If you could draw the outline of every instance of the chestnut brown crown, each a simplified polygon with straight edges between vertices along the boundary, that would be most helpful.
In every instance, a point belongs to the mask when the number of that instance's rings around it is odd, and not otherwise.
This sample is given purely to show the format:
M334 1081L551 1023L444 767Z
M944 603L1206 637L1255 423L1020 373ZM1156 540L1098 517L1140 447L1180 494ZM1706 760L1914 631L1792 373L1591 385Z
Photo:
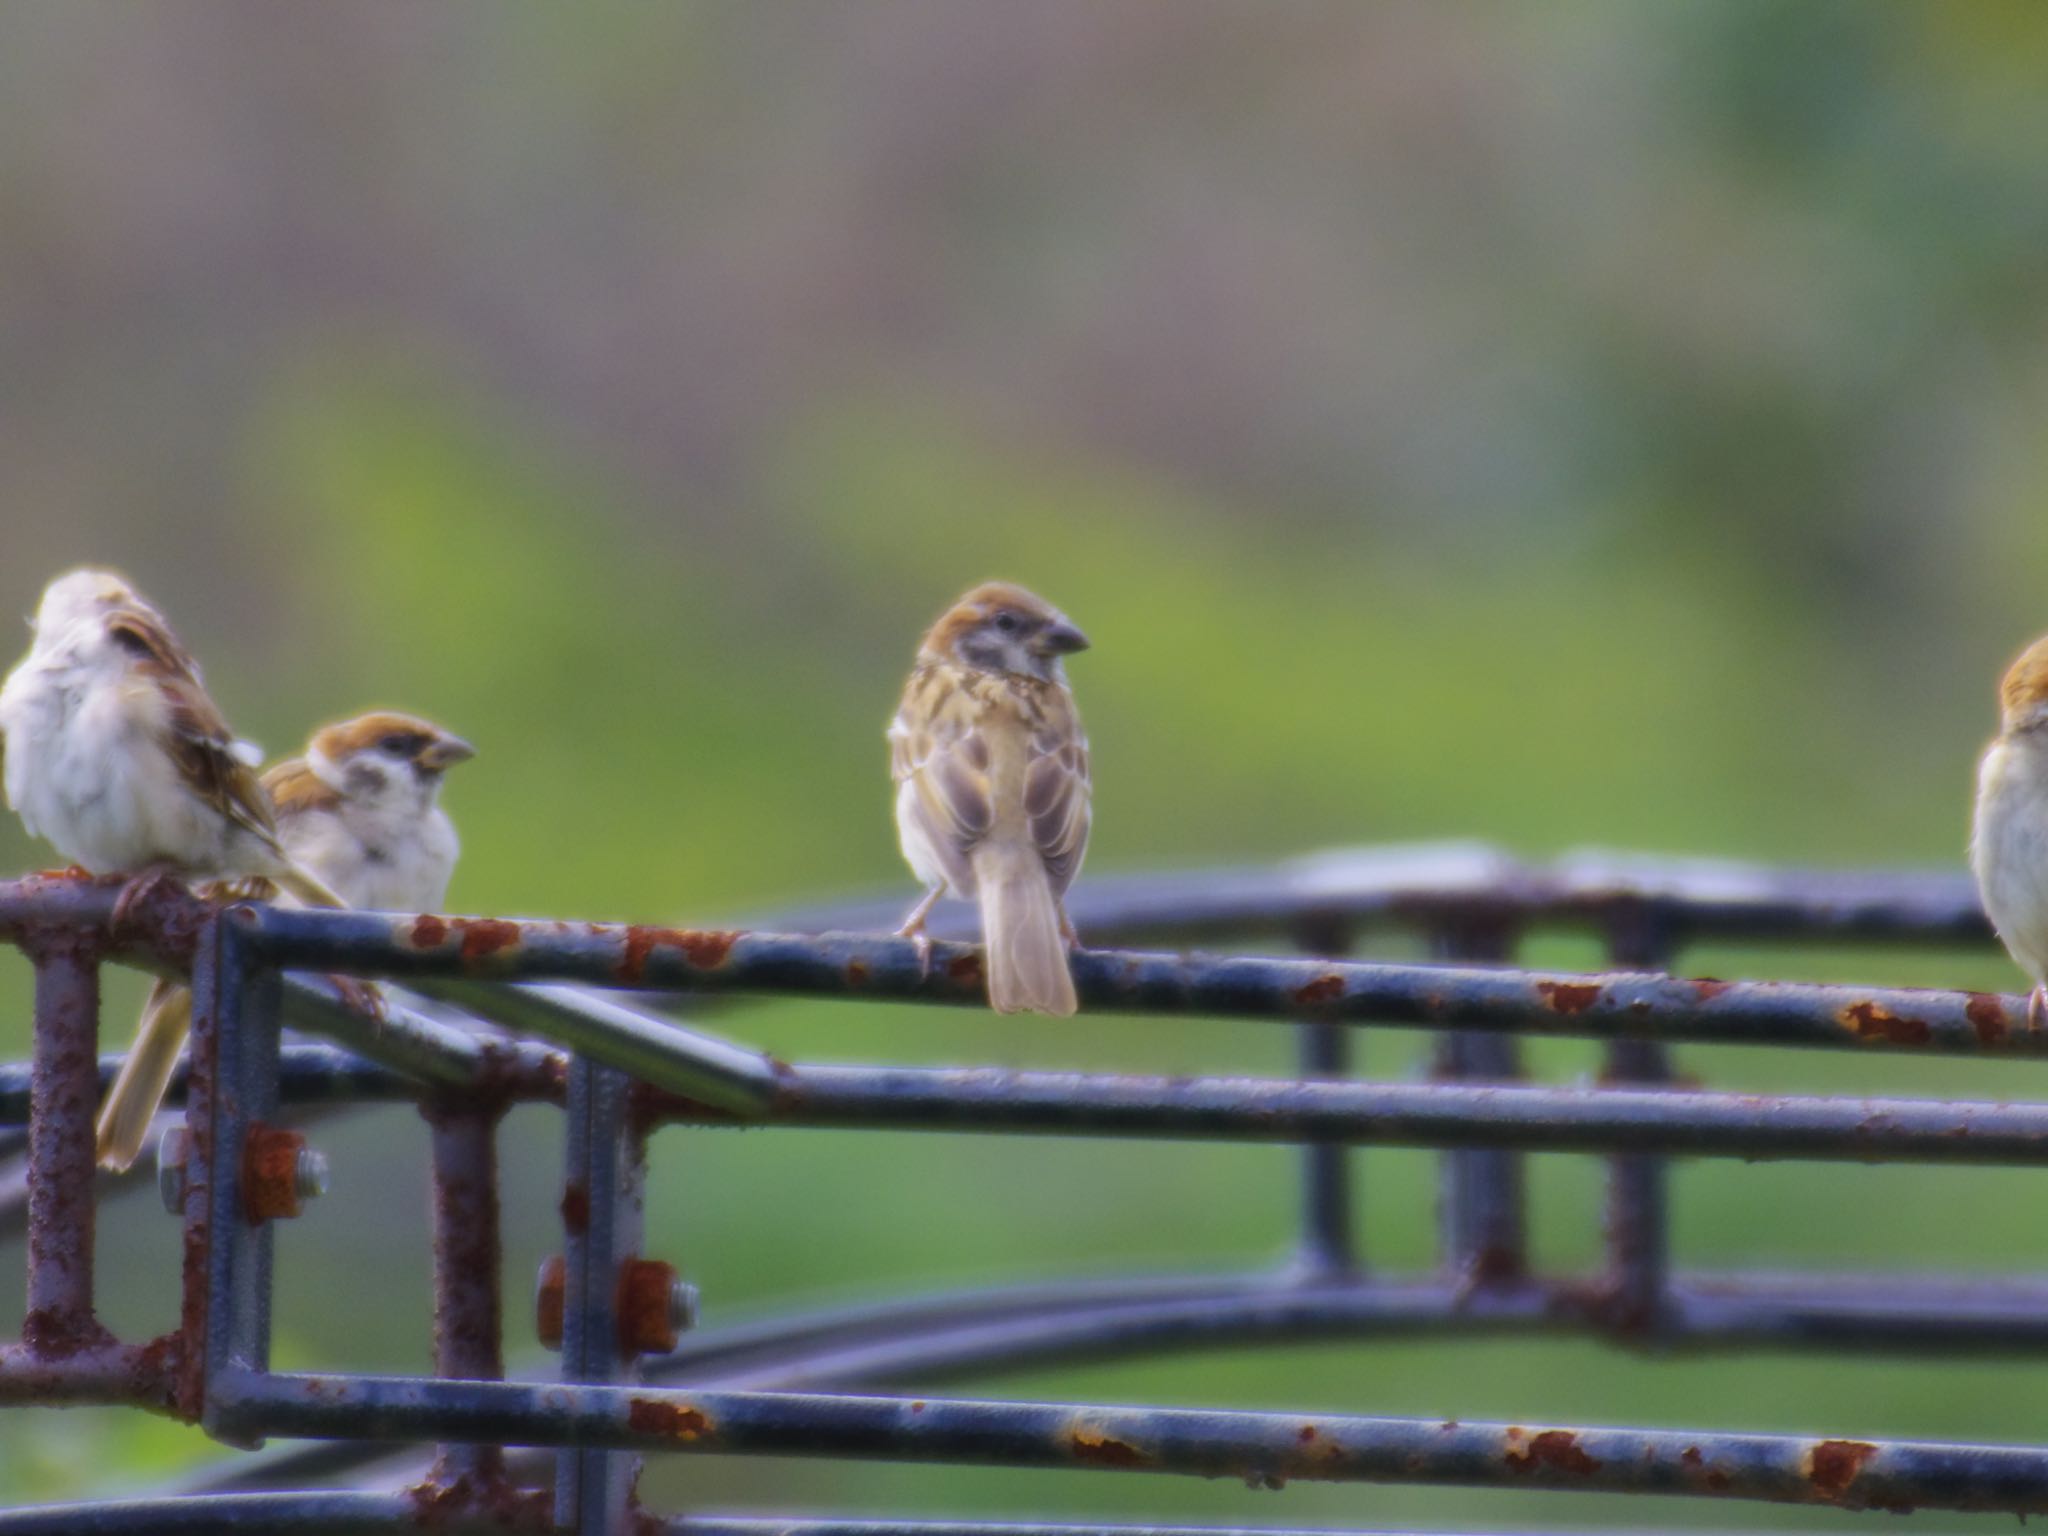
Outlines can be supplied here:
M921 662L954 662L979 671L1020 675L1051 681L1060 679L1062 657L1088 648L1088 638L1060 610L1023 587L1002 581L981 584L962 596L927 632L919 649Z

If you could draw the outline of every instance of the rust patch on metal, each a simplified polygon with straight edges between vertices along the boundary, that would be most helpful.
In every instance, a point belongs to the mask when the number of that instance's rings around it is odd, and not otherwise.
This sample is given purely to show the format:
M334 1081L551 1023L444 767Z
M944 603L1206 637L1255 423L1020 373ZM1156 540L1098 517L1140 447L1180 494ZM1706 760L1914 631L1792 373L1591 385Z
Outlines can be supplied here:
M302 1211L298 1185L298 1160L306 1141L300 1132L252 1124L244 1142L241 1173L243 1214L251 1224L297 1216Z
M2004 1045L2009 1037L2010 1026L2002 1000L1994 994L1968 993L1964 1014L1973 1027L1980 1044L1993 1047Z
M1586 1453L1579 1444L1575 1433L1567 1430L1545 1430L1531 1437L1521 1427L1510 1427L1506 1433L1507 1447L1504 1459L1510 1470L1520 1474L1530 1474L1539 1468L1588 1477L1599 1469L1603 1462Z
M1090 1464L1126 1468L1143 1465L1147 1458L1135 1447L1126 1442L1086 1428L1076 1428L1069 1436L1070 1447L1076 1460Z
M954 981L965 985L980 986L984 980L984 969L982 956L979 951L971 951L952 960L947 967L948 976Z
M422 915L415 918L408 938L414 947L422 949L438 948L446 941L450 927L442 918L432 915Z
M656 949L671 948L680 952L691 966L700 969L711 969L723 964L740 935L737 931L692 930L635 925L626 930L625 950L617 970L620 980L635 984L643 979L648 959Z
M710 1418L700 1410L685 1404L673 1404L656 1400L635 1398L628 1401L628 1427L636 1432L662 1435L668 1438L688 1442L713 1435L715 1426Z
M1729 989L1732 984L1719 978L1706 977L1695 979L1693 983L1696 999L1701 1004L1708 1003Z
M1314 1425L1303 1425L1298 1432L1297 1437L1302 1444L1312 1444L1318 1437L1318 1431Z
M1585 1012L1599 1001L1604 990L1599 984L1541 981L1535 984L1537 990L1552 1011L1569 1016Z
M555 1253L544 1260L538 1279L535 1296L535 1330L538 1341L550 1350L561 1348L564 1332L566 1281L566 1257Z
M626 1261L621 1268L615 1301L620 1349L627 1353L658 1354L673 1351L680 1340L669 1303L678 1274L672 1265L662 1261L636 1258Z
M856 958L847 963L844 974L848 987L854 989L862 988L869 980L870 966L863 960Z
M1929 1027L1925 1020L1898 1015L1874 1002L1859 1002L1846 1007L1837 1014L1838 1021L1861 1040L1868 1041L1880 1040L1897 1045L1925 1045L1930 1037Z
M460 919L453 925L461 934L460 957L465 962L476 962L508 948L517 947L522 936L517 924L503 919Z
M566 1232L579 1236L587 1232L589 1223L589 1195L583 1184L572 1182L566 1186L559 1207L561 1218Z
M1844 1494L1876 1448L1872 1443L1843 1440L1829 1440L1817 1443L1805 1458L1805 1472L1808 1479L1819 1492L1831 1499L1838 1499Z
M1329 973L1318 977L1293 992L1293 1000L1303 1007L1312 1008L1331 1002L1342 996L1344 989L1344 980L1340 975Z

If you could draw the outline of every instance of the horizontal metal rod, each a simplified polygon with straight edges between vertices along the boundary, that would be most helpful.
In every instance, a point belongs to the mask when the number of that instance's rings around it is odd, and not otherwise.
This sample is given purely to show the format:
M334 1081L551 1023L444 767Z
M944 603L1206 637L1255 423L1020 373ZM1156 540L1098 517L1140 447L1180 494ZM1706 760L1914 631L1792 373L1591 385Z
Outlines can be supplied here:
M111 1341L96 1343L61 1356L39 1355L20 1343L0 1343L0 1407L92 1403L128 1404L169 1411L171 1350L176 1340L168 1336L143 1346Z
M629 1074L647 1084L747 1118L763 1110L776 1090L776 1069L765 1055L581 988L543 983L508 986L459 977L415 976L410 983L412 989L523 1034L536 1035Z
M379 1536L392 1531L426 1529L456 1533L548 1529L544 1506L534 1499L495 1508L466 1507L466 1501L437 1501L431 1489L384 1492L300 1492L153 1498L0 1510L0 1536L151 1536L222 1531L289 1532L293 1536Z
M1547 864L1523 863L1483 843L1372 845L1325 851L1275 865L1192 870L1165 875L1089 876L1068 894L1064 905L1082 935L1099 944L1137 939L1291 935L1303 919L1340 920L1363 930L1384 925L1429 930L1447 920L1477 916L1512 927L1563 924L1604 929L1619 913L1651 911L1677 938L1983 946L1993 938L1968 874L1960 870L1847 871L1789 869L1730 861L1641 856L1602 850L1572 851ZM805 933L893 930L908 904L908 892L894 890L870 898L785 909L753 926ZM945 902L930 917L934 937L971 940L978 930L971 904Z
M2048 1448L1621 1428L1577 1428L1409 1419L1060 1404L712 1391L228 1372L213 1384L227 1433L476 1442L1042 1467L1075 1467L1236 1477L1277 1487L1290 1479L1698 1495L1846 1507L2038 1513L2048 1510Z
M731 1517L694 1515L666 1518L643 1514L640 1518L648 1531L684 1536L1371 1536L1375 1533L1334 1528L1183 1526L1139 1526L1094 1522L1085 1525L1036 1523L830 1518ZM1649 1528L1600 1527L1601 1536L1650 1536ZM1434 1531L1427 1536L1449 1536Z
M2036 1165L2048 1162L2048 1106L1903 1099L1790 1097L1664 1090L1236 1078L1123 1077L987 1068L934 1069L804 1065L788 1068L768 1123L814 1127L1284 1142L1335 1140L1357 1144L1444 1147L1505 1147L1554 1152L1643 1152L1737 1157ZM715 1121L678 1105L676 1118Z
M552 1529L544 1508L535 1496L520 1495L480 1508L457 1496L438 1498L433 1489L392 1492L327 1492L221 1495L91 1503L0 1511L0 1536L146 1536L151 1533L257 1530L341 1536L419 1528L458 1533ZM646 1536L922 1536L1374 1536L1368 1532L1337 1528L1075 1524L811 1517L802 1518L702 1515L665 1517L646 1510L636 1511L634 1529ZM1616 1529L1608 1536L1632 1536Z
M1551 1035L1839 1048L2048 1055L2048 1031L2031 1031L2021 999L1993 994L1686 979L1651 973L1543 973L1448 966L1341 963L1322 960L1078 951L1071 964L1084 1009L1089 1011L1481 1029ZM551 977L602 986L845 997L985 1007L980 950L955 944L933 945L928 964L911 940L863 934L794 935L308 911L249 905L232 910L270 960L291 966L411 977L445 972L502 981Z
M1433 1274L1305 1284L1290 1271L1233 1275L1094 1278L915 1296L784 1316L692 1333L674 1353L645 1362L649 1382L757 1390L844 1390L968 1380L997 1370L1156 1355L1181 1350L1381 1337L1595 1334L1664 1351L1772 1349L1826 1352L2011 1356L2048 1353L2048 1281L1899 1274L1754 1275L1706 1271L1677 1277L1656 1330L1643 1329L1632 1313L1615 1316L1603 1278L1566 1276L1476 1288ZM200 1473L189 1491L300 1486L417 1458L406 1448L314 1442L219 1464ZM512 1463L522 1475L543 1475L548 1453L531 1451Z

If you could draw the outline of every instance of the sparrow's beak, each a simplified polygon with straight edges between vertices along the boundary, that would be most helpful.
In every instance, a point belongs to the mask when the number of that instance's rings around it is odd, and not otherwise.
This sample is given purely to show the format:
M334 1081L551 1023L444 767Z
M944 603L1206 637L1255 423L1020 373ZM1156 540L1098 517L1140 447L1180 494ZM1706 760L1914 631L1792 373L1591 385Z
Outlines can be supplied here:
M1056 655L1068 654L1088 649L1090 642L1084 633L1070 623L1063 620L1054 623L1041 632L1039 638L1041 646L1046 652Z
M476 754L476 748L464 739L450 735L444 735L432 742L419 754L418 761L422 767L430 771L439 772L454 764L473 758Z

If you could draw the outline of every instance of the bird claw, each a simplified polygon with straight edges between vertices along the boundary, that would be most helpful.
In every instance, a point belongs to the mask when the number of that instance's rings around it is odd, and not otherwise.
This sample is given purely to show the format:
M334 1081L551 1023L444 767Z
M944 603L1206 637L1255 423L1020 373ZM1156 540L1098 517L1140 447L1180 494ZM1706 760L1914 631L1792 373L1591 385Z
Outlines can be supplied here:
M920 981L929 980L933 943L926 931L923 921L920 917L906 923L896 931L895 937L909 939L917 953Z
M1059 915L1059 927L1060 935L1067 949L1071 953L1080 947L1077 933L1070 919L1062 908Z
M133 920L138 908L164 888L167 883L184 884L176 872L166 865L155 865L138 872L125 881L112 908L109 930L119 932L128 927Z

